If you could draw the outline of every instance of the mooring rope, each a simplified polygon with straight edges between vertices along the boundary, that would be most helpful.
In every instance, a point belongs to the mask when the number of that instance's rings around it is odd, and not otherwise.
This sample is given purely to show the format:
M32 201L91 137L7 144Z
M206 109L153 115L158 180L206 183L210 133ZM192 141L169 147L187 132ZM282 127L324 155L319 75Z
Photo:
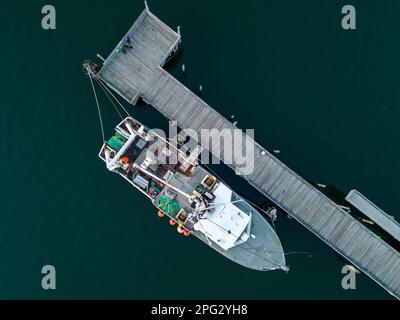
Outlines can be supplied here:
M113 106L115 110L118 114L121 120L123 120L123 117L121 113L110 96L104 88L103 86L104 86L101 82L96 79L96 80L103 91Z
M102 136L102 143L104 143L105 139L104 129L103 124L101 112L95 89L91 75L89 73L89 77L93 91L97 107L99 118L101 130Z
M127 110L126 110L122 104L109 89L96 74L93 74L95 78L98 82L102 84L102 85L107 91L115 100L128 116L131 117L131 116Z

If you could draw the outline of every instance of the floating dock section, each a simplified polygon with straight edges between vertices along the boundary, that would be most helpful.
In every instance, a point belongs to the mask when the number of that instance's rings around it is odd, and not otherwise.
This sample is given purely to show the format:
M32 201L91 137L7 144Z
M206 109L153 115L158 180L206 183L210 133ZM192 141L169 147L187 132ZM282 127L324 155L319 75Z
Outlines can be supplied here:
M244 177L248 182L341 255L396 297L400 298L400 253L343 210L304 179L290 169L261 146L255 142L255 169L252 173ZM114 50L104 63L98 74L101 79L130 103L134 103L140 97L168 118L177 122L180 128L192 128L198 132L202 129L235 130L235 126L162 68L162 66L181 41L180 34L169 27L148 10L147 5L146 8L124 37L128 36L132 38L132 48L123 53L118 53ZM227 164L235 171L241 169L234 164ZM245 139L252 138L242 133ZM243 151L239 150L230 150L234 153ZM123 43L122 39L117 48Z
M392 217L387 214L358 191L352 189L346 197L346 201L347 201L364 214L394 238L398 241L400 241L400 224Z

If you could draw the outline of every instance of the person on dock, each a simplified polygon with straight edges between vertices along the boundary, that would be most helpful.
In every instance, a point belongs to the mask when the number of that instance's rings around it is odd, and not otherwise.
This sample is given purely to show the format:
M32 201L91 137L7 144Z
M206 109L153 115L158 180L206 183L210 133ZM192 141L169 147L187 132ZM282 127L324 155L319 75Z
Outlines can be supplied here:
M117 53L124 53L125 55L126 51L126 48L123 46L119 46L116 50Z
M133 48L132 44L131 46L132 40L130 36L126 36L124 39L124 40L123 44L119 46L116 50L117 53L126 53L126 49L131 49Z
M124 40L124 47L129 48L133 48L132 44L131 46L132 42L131 38L129 35L125 37Z
M125 38L125 43L127 44L131 44L132 42L131 38L128 34Z

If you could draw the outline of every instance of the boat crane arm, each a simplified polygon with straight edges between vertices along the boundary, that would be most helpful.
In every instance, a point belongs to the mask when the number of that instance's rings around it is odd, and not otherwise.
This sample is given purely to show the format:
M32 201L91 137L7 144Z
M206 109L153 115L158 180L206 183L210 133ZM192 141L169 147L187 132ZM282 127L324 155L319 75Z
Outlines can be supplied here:
M178 188L172 185L163 179L153 174L145 169L144 169L135 163L133 163L133 167L134 167L158 181L164 184L170 188L174 190L184 196L190 201L192 197L188 194L184 192Z

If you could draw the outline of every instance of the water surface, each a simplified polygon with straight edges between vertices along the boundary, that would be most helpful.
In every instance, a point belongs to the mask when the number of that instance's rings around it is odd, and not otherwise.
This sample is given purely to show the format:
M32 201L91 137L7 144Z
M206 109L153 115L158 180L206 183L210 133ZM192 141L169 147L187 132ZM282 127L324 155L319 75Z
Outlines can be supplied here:
M277 229L286 251L309 251L314 255L291 254L287 256L290 272L256 272L232 263L196 239L182 237L163 219L159 219L150 202L121 179L107 171L97 155L100 148L101 138L95 105L89 82L81 70L81 61L98 53L106 56L144 8L142 1L51 1L57 10L57 30L44 32L41 27L41 8L47 1L6 1L0 5L1 40L0 84L2 89L1 143L0 230L0 298L94 298L165 299L198 298L309 299L387 299L391 296L365 275L357 275L357 290L344 291L340 286L342 264L333 251L302 226L282 215L278 218ZM184 53L176 65L168 70L195 92L201 83L204 89L202 97L225 117L235 114L240 128L254 128L256 140L269 149L281 149L280 159L308 180L331 184L345 191L356 187L398 220L399 170L398 126L400 95L399 85L400 27L398 16L400 5L399 1L351 1L357 10L357 31L343 31L340 25L342 1L213 1L153 0L148 2L152 11L172 27L181 26ZM150 126L165 127L166 121L147 106L129 107L133 115ZM40 270L45 263L55 265L57 272L57 290L42 291ZM110 135L118 117L105 98L101 97L106 134ZM253 191L237 182L233 186L253 197ZM179 71L182 63L186 64L186 77ZM226 181L235 181L226 171Z

